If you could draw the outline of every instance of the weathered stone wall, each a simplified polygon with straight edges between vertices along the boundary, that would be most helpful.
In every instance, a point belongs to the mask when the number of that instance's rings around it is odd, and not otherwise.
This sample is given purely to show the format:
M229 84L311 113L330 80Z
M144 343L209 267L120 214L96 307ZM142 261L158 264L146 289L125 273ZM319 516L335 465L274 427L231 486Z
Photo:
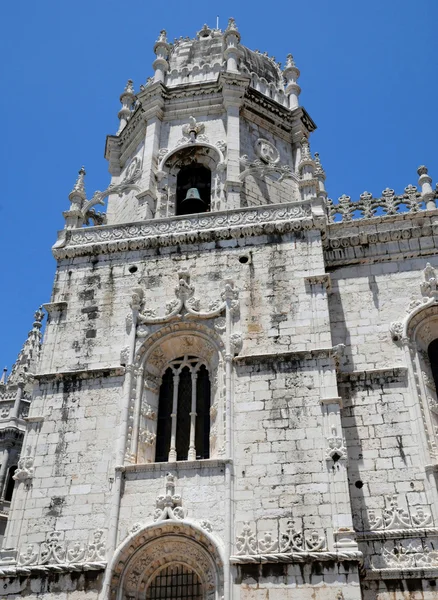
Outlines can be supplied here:
M26 444L26 454L34 457L32 478L19 482L14 496L7 538L8 547L18 548L20 553L25 553L31 547L36 553L51 531L60 532L60 544L66 550L78 542L82 547L92 541L93 531L102 530L106 536L108 511L111 495L110 478L114 476L114 442L119 420L122 378L103 375L84 379L72 375L57 381L54 376L51 381L41 382L32 404L30 418L42 420L30 423Z

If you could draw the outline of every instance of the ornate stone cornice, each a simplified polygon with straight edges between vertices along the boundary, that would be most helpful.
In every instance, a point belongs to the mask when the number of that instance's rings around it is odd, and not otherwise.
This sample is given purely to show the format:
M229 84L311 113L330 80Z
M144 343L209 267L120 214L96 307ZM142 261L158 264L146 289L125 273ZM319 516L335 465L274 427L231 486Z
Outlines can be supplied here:
M438 528L434 527L427 527L425 528L411 528L388 530L380 530L356 532L356 538L358 542L363 541L398 539L411 538L430 537L438 537Z
M52 564L42 565L20 566L10 566L0 567L0 578L6 578L20 577L32 575L37 575L41 576L45 574L59 574L75 572L100 571L106 570L107 562L100 562L77 563L63 564Z
M91 369L86 368L74 371L57 372L47 373L42 373L35 375L35 379L41 383L45 383L53 381L77 379L93 379L113 377L119 377L125 373L125 369L121 366L113 367Z
M358 263L378 261L427 255L435 253L435 245L430 246L424 246L419 242L421 238L436 236L438 232L438 225L434 223L432 217L438 217L438 209L412 213L400 213L396 215L376 216L366 219L360 219L331 224L327 229L326 234L323 238L323 247L326 266L331 267Z
M296 361L313 360L316 358L337 358L339 354L339 348L337 347L308 349L304 350L287 351L275 353L264 353L238 356L233 359L237 364L266 363L274 363Z
M276 233L284 233L315 228L309 202L293 203L200 214L196 215L152 220L136 223L111 226L101 226L62 231L66 236L51 249L56 259L72 258L76 256L81 256L111 253L123 251L183 244L203 243L209 241L233 239Z
M407 377L407 368L404 366L396 366L379 369L360 370L349 372L338 372L338 382L343 383L352 384L379 383L390 380L393 381L399 381Z
M294 563L323 562L329 561L340 562L345 562L350 561L362 564L363 560L363 554L359 551L348 551L338 552L318 551L316 552L302 552L280 553L248 555L231 556L229 561L233 564L254 564L277 563Z
M132 464L120 466L116 466L116 470L125 473L127 477L129 474L146 473L150 473L153 471L167 472L170 468L175 471L186 470L212 469L223 468L225 464L233 463L230 459L202 459L204 460L183 461L179 461L175 463L154 463Z

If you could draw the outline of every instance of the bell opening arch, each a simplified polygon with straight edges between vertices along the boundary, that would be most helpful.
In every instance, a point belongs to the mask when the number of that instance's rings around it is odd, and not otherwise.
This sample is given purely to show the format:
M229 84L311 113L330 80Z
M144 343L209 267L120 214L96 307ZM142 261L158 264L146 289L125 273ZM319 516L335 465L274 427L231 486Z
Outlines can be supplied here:
M195 142L180 146L167 153L161 160L157 174L157 217L166 217L222 210L225 206L225 188L226 165L222 151L217 147L206 142L199 143Z

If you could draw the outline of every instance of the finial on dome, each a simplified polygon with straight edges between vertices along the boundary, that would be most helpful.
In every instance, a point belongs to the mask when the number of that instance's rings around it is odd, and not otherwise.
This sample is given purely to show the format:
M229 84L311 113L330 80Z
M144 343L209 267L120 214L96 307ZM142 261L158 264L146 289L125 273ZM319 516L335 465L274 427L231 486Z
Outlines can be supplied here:
M135 98L135 94L133 86L133 80L128 79L127 83L120 97L120 101L122 105L122 107L118 114L118 117L120 121L119 127L117 133L118 134L121 132L129 120L132 114L132 106L134 102Z
M296 68L296 65L292 54L289 53L287 56L285 68L285 70L289 68Z
M285 91L289 98L289 106L290 110L293 110L299 106L299 102L298 98L300 94L301 90L300 86L297 83L300 73L299 69L297 68L292 54L288 54L287 56L285 68L283 74L286 80L286 87Z
M157 40L157 43L160 42L166 43L167 45L167 33L165 29L161 30L159 36Z
M227 71L236 73L238 70L238 59L242 51L238 47L240 42L241 36L237 29L236 23L234 18L230 18L228 22L228 26L224 33L224 39L226 46L225 50L224 55L227 61Z
M428 170L426 166L422 165L416 170L419 177L418 183L421 188L422 199L426 204L426 210L432 210L436 208L435 198L435 194L431 186L432 182L432 178L428 174Z
M231 31L238 31L235 19L232 17L230 17L228 21L228 24L226 30L225 30L226 32Z
M7 367L4 367L2 375L0 379L0 385L6 385L6 379Z
M165 74L167 71L169 66L167 60L171 47L167 40L167 33L164 29L160 31L160 34L154 46L154 52L157 57L153 64L153 67L155 71L154 82L160 82L164 83L165 78Z
M200 31L197 32L197 39L207 38L211 36L212 31L208 25L206 24L204 24Z
M133 94L134 94L133 81L132 79L128 79L127 83L124 89L124 93Z

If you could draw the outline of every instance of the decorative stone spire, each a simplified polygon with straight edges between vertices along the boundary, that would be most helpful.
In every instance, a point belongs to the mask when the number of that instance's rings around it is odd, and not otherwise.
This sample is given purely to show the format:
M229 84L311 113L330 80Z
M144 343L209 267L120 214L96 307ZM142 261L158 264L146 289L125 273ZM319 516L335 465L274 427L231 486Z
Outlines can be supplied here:
M120 121L119 128L117 134L121 132L127 123L131 116L132 112L132 106L134 102L135 98L135 94L133 86L133 82L130 78L127 83L123 92L120 97L120 102L122 103L122 107L118 114L118 117Z
M431 185L432 179L428 174L428 169L423 165L416 170L419 176L418 184L421 188L421 192L422 200L425 202L427 210L432 210L436 208L435 198L435 194L433 190Z
M240 54L239 45L241 37L237 29L236 23L234 18L230 18L228 22L228 26L224 33L224 39L226 47L224 54L227 61L227 72L238 72L238 59Z
M69 199L71 203L70 209L63 213L65 218L65 227L69 229L74 228L82 224L83 219L81 210L86 199L85 184L85 174L86 176L85 168L82 166L78 174L78 177L74 186L69 195Z
M169 67L167 60L169 53L170 49L170 45L167 41L167 35L165 30L162 30L157 41L154 46L154 51L157 57L153 64L153 67L155 71L154 82L164 82L165 78L165 74Z
M4 367L2 375L0 379L0 385L5 385L6 383L6 379L7 367Z
M302 199L304 200L316 197L319 179L316 176L317 164L311 155L309 142L307 138L303 137L301 144L301 159L298 166L299 176L299 186L301 191Z
M300 73L299 69L296 66L292 54L288 54L285 68L283 72L286 82L286 86L285 91L287 96L289 96L289 106L290 110L293 110L299 106L299 97L301 90L300 86L297 83Z
M326 175L321 163L319 153L315 152L315 156L314 160L315 166L314 175L318 181L319 187L319 191L318 196L322 197L325 199L327 195L325 188L325 183Z
M34 315L34 320L32 329L29 333L27 338L11 370L8 380L8 384L20 384L25 382L28 375L32 374L36 367L39 358L42 338L41 330L44 313L40 306Z

